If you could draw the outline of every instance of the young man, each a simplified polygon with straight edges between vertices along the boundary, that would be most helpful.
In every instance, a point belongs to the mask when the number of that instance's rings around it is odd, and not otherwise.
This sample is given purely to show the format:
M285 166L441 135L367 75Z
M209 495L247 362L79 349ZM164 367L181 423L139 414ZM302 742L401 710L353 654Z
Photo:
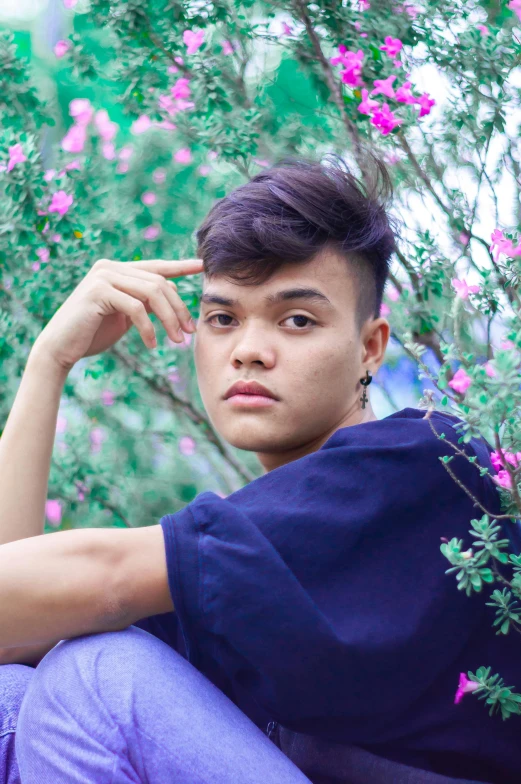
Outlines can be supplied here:
M407 408L378 421L370 405L367 384L384 361L390 325L379 313L394 242L381 189L366 191L341 165L288 160L258 175L215 205L196 234L204 267L204 288L195 342L196 369L203 402L213 425L231 445L256 453L266 473L226 499L204 492L180 512L165 515L158 525L132 530L88 530L39 535L57 410L64 378L77 359L107 349L134 323L150 347L154 329L146 314L155 311L172 337L180 325L190 330L187 312L167 278L199 271L196 262L98 262L46 327L34 348L0 444L3 545L0 549L0 645L20 653L0 669L4 782L17 780L14 743L23 784L133 781L236 784L346 784L386 782L517 782L521 756L517 719L491 718L474 696L453 704L460 673L490 664L510 685L520 681L516 639L495 637L483 598L462 596L439 549L441 536L468 539L471 518L501 512L496 486L463 456L455 456L450 466L481 507L449 476L440 460L458 440L456 417ZM464 448L491 469L488 445L476 439ZM16 662L30 662L30 644L36 645L35 670Z

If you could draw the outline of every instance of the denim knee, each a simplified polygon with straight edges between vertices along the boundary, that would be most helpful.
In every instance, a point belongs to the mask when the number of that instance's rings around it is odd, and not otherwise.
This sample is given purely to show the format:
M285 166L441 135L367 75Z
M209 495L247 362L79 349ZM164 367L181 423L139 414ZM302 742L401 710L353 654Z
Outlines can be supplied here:
M29 666L18 664L0 665L0 784L20 784L19 772L15 754L15 733L22 701L35 670Z

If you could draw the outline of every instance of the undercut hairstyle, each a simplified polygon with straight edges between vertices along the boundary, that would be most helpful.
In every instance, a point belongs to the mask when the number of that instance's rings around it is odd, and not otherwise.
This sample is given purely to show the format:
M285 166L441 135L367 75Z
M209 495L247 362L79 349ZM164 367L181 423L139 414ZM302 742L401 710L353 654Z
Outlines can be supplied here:
M237 188L214 205L197 231L198 255L203 261L204 274L209 278L221 276L241 285L258 285L264 283L284 264L308 262L322 252L332 250L344 259L355 280L357 287L356 325L359 331L367 319L379 317L385 284L388 276L390 259L395 248L395 225L385 210L392 196L392 185L385 163L369 153L366 162L364 183L353 175L341 156L330 155L331 163L318 162L307 158L285 158Z

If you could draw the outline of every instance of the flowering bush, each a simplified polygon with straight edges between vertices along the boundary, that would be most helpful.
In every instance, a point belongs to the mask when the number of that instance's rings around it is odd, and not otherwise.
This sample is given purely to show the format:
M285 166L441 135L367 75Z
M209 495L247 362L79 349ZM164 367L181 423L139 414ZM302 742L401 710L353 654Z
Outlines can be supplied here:
M395 213L402 218L401 238L382 309L393 329L388 362L406 357L427 386L418 406L449 411L464 421L456 454L462 454L482 473L488 471L464 450L471 438L483 436L494 446L493 464L507 528L521 513L520 353L521 349L519 240L521 169L517 121L521 1L491 3L486 0L360 0L272 3L230 0L204 5L195 0L146 4L126 0L64 0L64 15L72 33L52 44L53 67L67 75L67 129L57 109L7 33L0 40L0 73L3 97L0 160L3 191L0 243L0 421L5 421L32 341L96 259L180 258L194 255L193 231L215 199L284 154L341 153L364 178L364 152L371 149L388 162L396 188ZM178 348L165 337L154 352L144 352L138 334L133 330L112 350L78 364L69 375L60 414L47 509L47 525L58 527L104 524L103 513L116 525L140 525L190 501L202 488L227 493L259 473L256 465L224 444L201 409L188 344ZM440 545L462 589L469 593L500 583L489 596L499 635L521 630L521 562L491 515L484 510L483 518L469 521L473 547L449 538ZM461 676L455 702L472 691L505 717L520 712L521 698L486 668ZM178 286L193 314L197 315L198 283L187 279ZM385 365L376 380L387 398ZM443 458L448 474L453 455Z

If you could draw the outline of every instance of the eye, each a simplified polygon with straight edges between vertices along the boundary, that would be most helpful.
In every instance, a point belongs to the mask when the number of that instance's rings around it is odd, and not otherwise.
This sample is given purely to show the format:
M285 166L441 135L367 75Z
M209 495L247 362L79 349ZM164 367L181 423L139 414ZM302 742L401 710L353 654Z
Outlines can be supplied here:
M213 319L217 318L218 319L231 319L233 320L231 316L227 314L218 313L213 315L207 319L206 318L206 323L212 323ZM225 323L219 322L219 326L223 327L231 325L229 323ZM213 326L218 326L214 324L213 324Z
M316 322L308 317L304 315L300 314L296 314L291 316L284 320L286 321L290 319L294 319L299 320L299 323L295 325L300 329L309 326L309 324L304 324L303 325L302 320L309 322L312 324L316 324Z

